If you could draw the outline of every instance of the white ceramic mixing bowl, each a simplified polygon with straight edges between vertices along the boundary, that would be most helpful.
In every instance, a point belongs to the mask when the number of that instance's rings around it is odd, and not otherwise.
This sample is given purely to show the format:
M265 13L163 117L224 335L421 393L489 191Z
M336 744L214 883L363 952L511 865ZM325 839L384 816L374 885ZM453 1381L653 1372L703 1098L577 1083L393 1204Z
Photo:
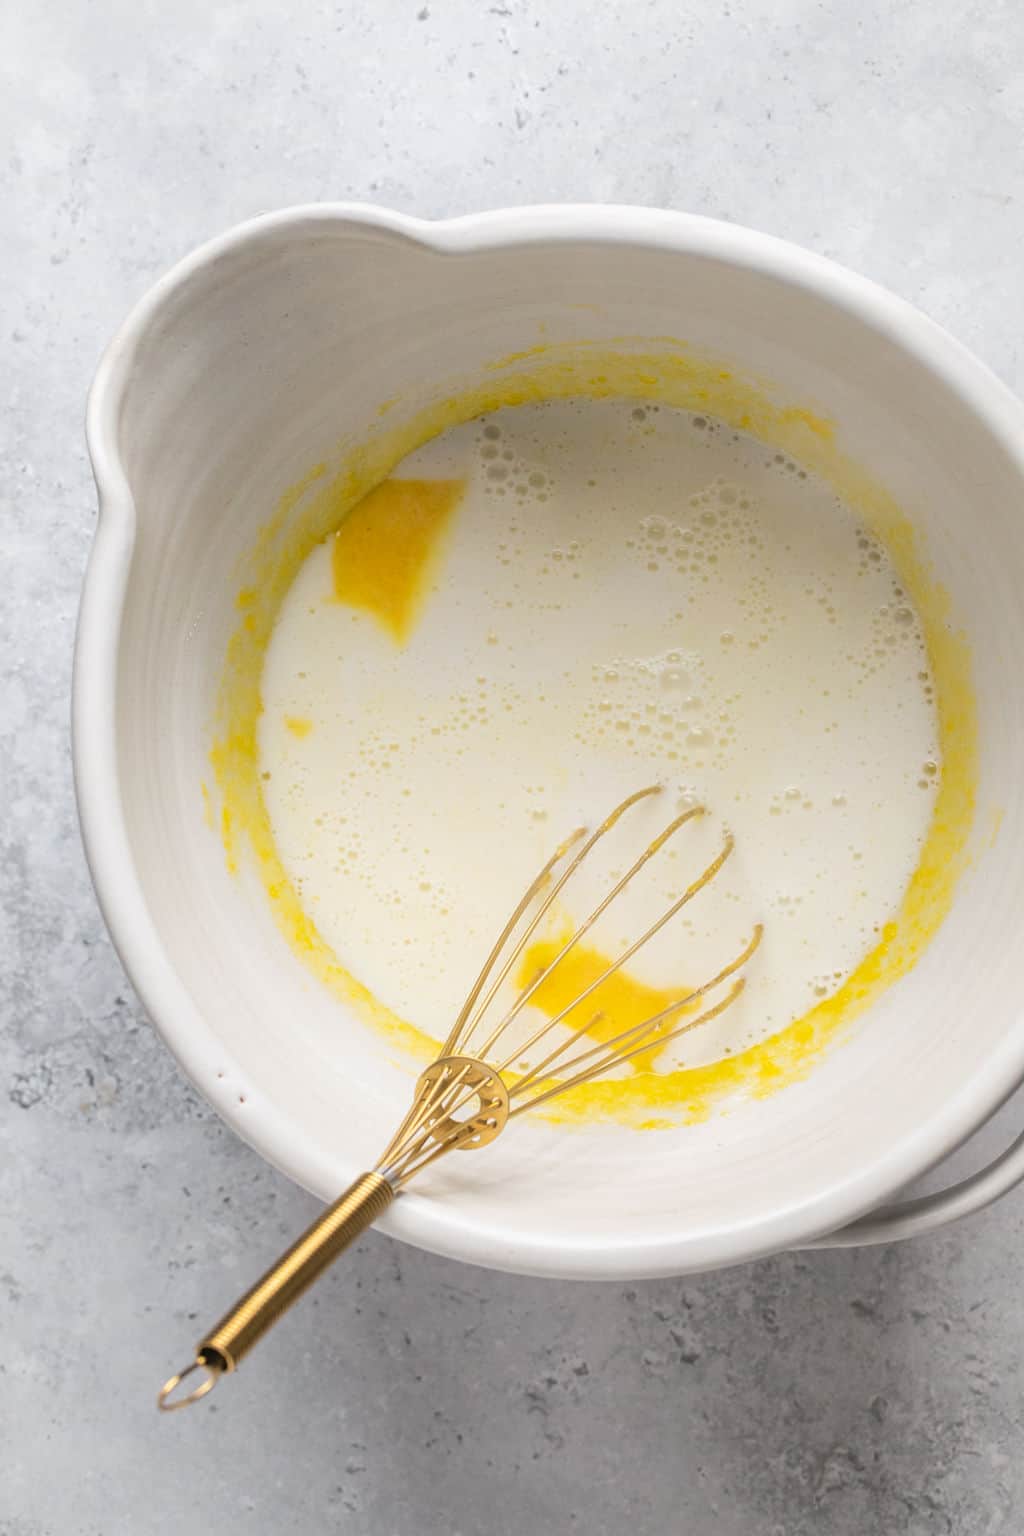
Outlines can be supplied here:
M421 403L544 335L548 341L675 335L775 382L781 398L810 399L837 422L844 448L909 510L972 646L982 753L972 860L944 926L918 966L890 989L803 1083L672 1132L522 1123L479 1158L452 1160L395 1205L382 1224L395 1235L455 1257L523 1272L584 1277L644 1276L710 1268L790 1245L868 1241L920 1230L987 1203L1024 1174L1024 1143L951 1192L860 1219L979 1127L1024 1077L1024 860L1024 707L1019 683L1024 627L1024 410L980 363L908 305L830 263L779 241L715 222L649 210L602 207L522 209L430 224L374 209L324 206L271 215L237 229L181 262L136 308L103 357L89 401L88 436L102 510L82 602L75 673L73 746L84 839L104 914L134 987L187 1073L223 1116L264 1155L322 1197L332 1197L377 1155L408 1097L409 1075L304 970L277 932L258 883L228 874L219 840L204 822L198 785L206 775L212 702L233 615L236 565L281 492L316 461L371 430L378 404L391 396Z

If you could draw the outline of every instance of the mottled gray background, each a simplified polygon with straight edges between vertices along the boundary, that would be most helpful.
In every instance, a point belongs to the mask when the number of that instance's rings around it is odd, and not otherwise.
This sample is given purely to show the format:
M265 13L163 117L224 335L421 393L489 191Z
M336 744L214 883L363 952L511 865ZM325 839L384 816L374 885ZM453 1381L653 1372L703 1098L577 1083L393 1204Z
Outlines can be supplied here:
M96 912L75 829L67 735L70 659L77 595L95 518L81 425L86 388L101 344L158 273L197 242L254 212L304 200L354 198L435 216L512 202L576 199L666 204L756 225L841 259L917 302L1020 387L1024 12L1010 0L985 3L637 0L353 0L341 5L204 0L9 0L0 9L0 446L3 547L0 562L0 758L3 1036L0 1042L0 1534L10 1536L339 1531L404 1536L566 1532L756 1536L1018 1533L1024 1521L1021 1440L1021 1197L941 1235L887 1250L785 1257L702 1279L585 1288L471 1271L371 1236L204 1411L158 1420L152 1391L206 1318L313 1212L313 1202L260 1163L184 1085L130 993Z

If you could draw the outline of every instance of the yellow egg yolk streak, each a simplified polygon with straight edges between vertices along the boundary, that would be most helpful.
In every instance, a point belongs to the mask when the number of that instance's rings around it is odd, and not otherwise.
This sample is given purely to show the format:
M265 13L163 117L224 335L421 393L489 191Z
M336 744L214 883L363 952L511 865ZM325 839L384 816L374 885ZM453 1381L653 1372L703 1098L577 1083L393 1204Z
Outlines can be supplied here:
M604 980L599 980L613 963L613 957L580 942L570 950L531 995L530 1005L551 1019L558 1018L567 1030L583 1029L590 1040L608 1043L629 1029L665 1011L689 993L685 983L669 990L652 987L620 969ZM526 950L519 965L516 984L521 989L531 985L557 959L570 933L533 942ZM636 1074L651 1071L665 1046L656 1039L630 1059L629 1066ZM696 1012L696 1003L682 1006L660 1026L659 1034L667 1034L683 1022L687 1014ZM575 1002L587 991L588 995L582 1003Z
M464 480L391 479L377 486L356 505L333 535L332 561L334 592L337 601L371 613L398 644L403 644L411 632L423 600L440 539L465 488Z

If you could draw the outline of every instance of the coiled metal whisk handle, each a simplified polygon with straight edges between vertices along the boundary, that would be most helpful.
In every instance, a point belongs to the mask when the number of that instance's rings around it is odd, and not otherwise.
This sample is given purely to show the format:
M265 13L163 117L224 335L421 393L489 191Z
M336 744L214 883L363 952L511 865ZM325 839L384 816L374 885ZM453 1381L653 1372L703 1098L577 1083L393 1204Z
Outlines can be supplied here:
M219 1321L197 1347L195 1361L167 1381L158 1395L158 1405L162 1411L173 1411L193 1403L211 1391L223 1373L234 1371L245 1355L335 1259L384 1213L395 1197L394 1187L380 1172L371 1172L360 1175L328 1209L319 1216L286 1252ZM183 1395L176 1396L177 1389L195 1374L202 1378Z

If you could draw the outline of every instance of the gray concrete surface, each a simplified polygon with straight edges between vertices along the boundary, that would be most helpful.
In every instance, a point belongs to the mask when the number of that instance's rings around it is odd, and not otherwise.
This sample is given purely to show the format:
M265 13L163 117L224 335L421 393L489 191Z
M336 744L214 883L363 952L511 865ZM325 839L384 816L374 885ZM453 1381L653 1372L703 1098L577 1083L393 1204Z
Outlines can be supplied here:
M778 1259L703 1279L585 1288L470 1271L371 1236L203 1412L158 1421L151 1393L209 1308L310 1215L314 1205L226 1132L182 1080L134 1000L98 918L77 840L67 741L70 654L78 589L95 519L80 418L97 352L128 306L175 257L236 220L276 205L334 197L375 200L430 216L525 200L592 199L668 204L753 224L842 259L917 302L1021 387L1020 253L1024 239L1024 12L1010 0L938 8L928 0L735 0L724 6L672 0L596 5L577 0L349 0L346 4L154 0L14 0L0 10L0 291L2 556L0 742L2 1040L0 1050L0 1534L8 1536L160 1536L178 1531L493 1536L533 1533L837 1536L1019 1533L1024 1521L1021 1403L1023 1198L910 1247Z

